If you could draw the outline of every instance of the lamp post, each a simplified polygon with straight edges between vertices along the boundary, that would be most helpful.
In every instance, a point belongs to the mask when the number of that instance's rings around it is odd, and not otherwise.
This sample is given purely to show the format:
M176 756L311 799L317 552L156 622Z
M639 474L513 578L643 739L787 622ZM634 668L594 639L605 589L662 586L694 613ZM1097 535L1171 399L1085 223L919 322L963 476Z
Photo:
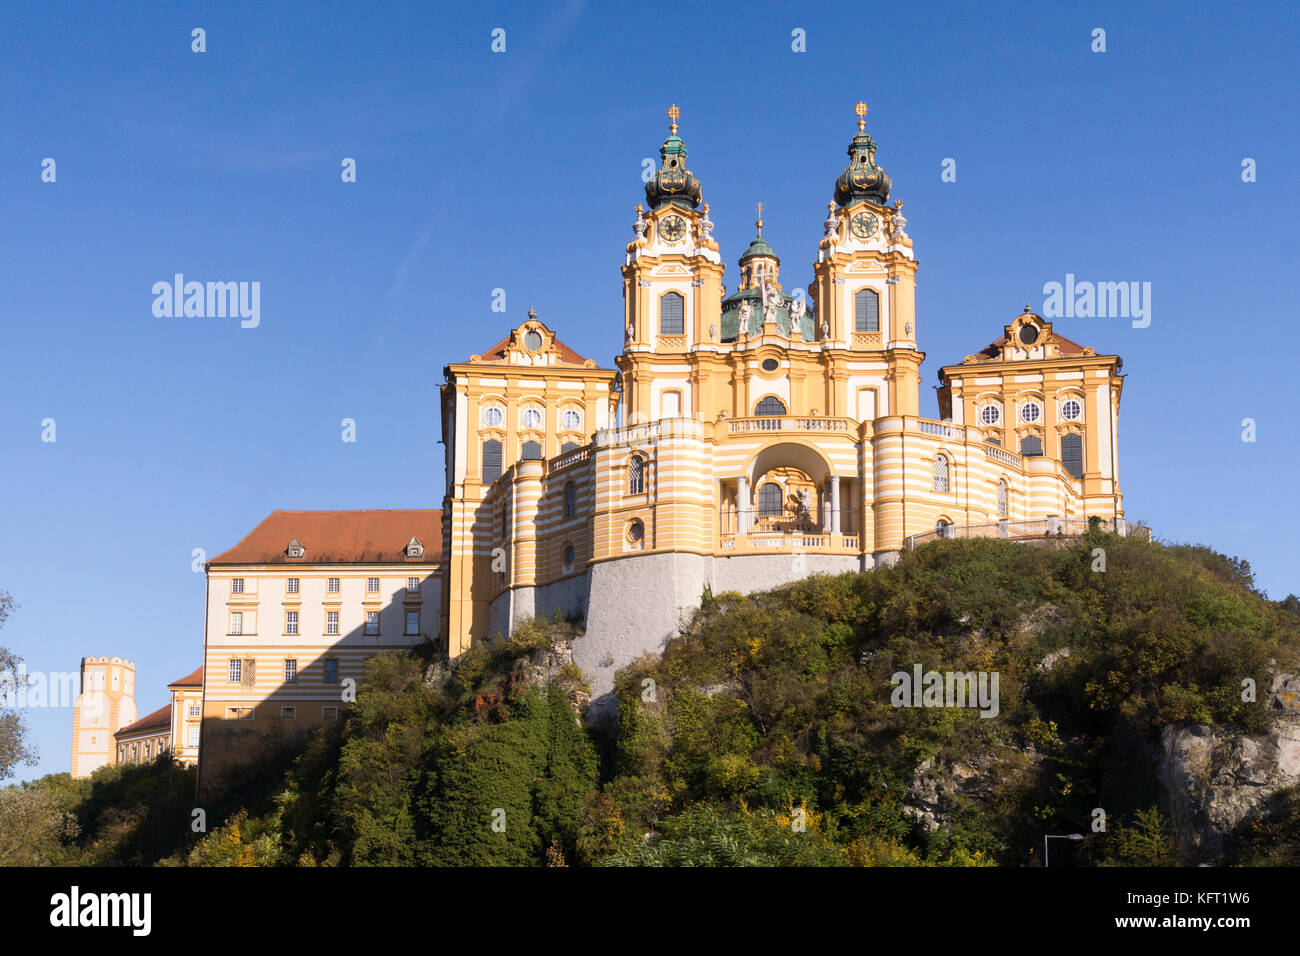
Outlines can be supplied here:
M1048 865L1048 840L1053 839L1065 839L1076 842L1084 840L1083 834L1074 833L1066 835L1044 835L1044 866L1046 869Z

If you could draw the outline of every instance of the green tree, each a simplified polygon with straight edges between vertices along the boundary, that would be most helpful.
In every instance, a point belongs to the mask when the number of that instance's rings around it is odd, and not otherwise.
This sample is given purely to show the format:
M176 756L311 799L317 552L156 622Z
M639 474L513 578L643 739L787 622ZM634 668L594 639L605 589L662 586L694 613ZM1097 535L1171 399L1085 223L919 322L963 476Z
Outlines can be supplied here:
M37 762L37 752L30 742L26 723L16 705L16 698L18 691L18 669L22 659L7 648L0 646L0 697L6 702L0 705L0 781L9 778L20 764L31 766ZM0 591L0 628L17 606L11 595L4 591Z

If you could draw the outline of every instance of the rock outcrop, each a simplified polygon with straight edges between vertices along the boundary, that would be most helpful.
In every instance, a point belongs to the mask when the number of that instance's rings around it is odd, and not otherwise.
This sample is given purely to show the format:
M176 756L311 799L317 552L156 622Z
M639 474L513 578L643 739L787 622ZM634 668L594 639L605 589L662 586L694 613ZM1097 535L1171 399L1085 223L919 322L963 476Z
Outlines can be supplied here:
M1273 728L1265 735L1248 736L1220 727L1202 724L1166 728L1162 735L1159 775L1173 818L1177 850L1189 858L1210 863L1223 852L1225 839L1238 826L1256 814L1277 793L1300 783L1300 676L1274 672L1266 704L1276 717Z

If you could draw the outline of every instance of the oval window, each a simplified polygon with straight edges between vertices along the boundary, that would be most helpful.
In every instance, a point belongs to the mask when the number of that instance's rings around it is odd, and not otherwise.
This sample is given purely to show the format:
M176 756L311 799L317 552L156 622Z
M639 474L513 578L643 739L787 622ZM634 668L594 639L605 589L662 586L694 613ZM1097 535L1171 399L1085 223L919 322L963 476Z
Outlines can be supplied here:
M528 409L523 414L522 419L522 423L525 428L534 429L540 427L542 420L542 415L540 411L536 409Z
M1021 327L1019 334L1020 341L1025 345L1031 345L1035 343L1039 335L1037 327L1031 324L1026 324Z
M769 358L762 362L762 367L764 371L771 372L776 371L779 366L777 360Z
M1071 399L1066 401L1062 405L1062 416L1065 420L1074 421L1080 418L1082 411L1081 404L1076 400Z
M497 407L488 407L483 414L483 420L485 425L489 427L498 427L502 424L503 418L503 414L501 409Z
M542 338L539 332L534 331L530 331L525 334L524 341L525 347L531 351L536 351L540 349L542 345Z

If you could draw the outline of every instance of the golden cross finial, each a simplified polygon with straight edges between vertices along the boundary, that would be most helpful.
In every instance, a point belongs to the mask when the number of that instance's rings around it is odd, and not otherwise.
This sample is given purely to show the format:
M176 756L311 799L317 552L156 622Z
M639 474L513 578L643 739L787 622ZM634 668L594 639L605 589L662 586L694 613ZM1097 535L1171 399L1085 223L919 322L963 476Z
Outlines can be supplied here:
M863 101L859 101L855 106L855 113L858 117L858 127L859 131L865 130L865 117L868 112L868 105Z
M758 218L756 222L756 226L758 231L758 235L761 239L762 234L763 222L762 215L763 205L761 201L756 206Z
M676 121L680 114L679 108L674 104L670 106L667 114L671 121L671 134L675 136L678 129Z

